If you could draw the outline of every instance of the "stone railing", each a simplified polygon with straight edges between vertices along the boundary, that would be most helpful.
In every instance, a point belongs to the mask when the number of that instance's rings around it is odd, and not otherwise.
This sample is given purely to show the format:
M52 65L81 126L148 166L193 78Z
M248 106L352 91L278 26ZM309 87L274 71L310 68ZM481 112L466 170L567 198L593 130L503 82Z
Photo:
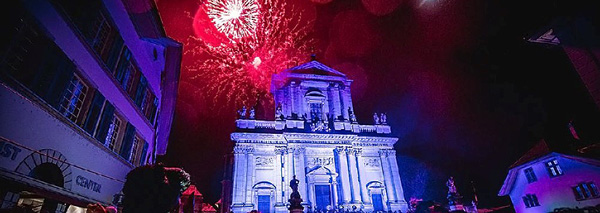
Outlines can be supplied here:
M296 129L305 129L304 121L300 120L279 120L275 121L259 120L242 119L238 119L236 122L236 127L242 129L260 129L273 130ZM365 125L355 124L347 122L334 122L334 131L350 131L354 133L366 133L387 134L391 134L391 128L388 124L369 125Z

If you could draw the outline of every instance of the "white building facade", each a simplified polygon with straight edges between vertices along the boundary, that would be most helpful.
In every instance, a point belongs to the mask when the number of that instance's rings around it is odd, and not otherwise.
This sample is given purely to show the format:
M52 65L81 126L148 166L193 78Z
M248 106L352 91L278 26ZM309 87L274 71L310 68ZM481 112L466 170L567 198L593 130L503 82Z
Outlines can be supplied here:
M557 210L568 208L575 209L581 209L596 206L600 204L600 192L597 185L600 183L600 160L555 152L548 148L543 140L533 148L514 164L510 170L499 193L499 196L509 196L512 202L515 212L520 213L554 212Z
M343 74L314 60L307 63L287 70L273 76L271 91L275 97L276 112L275 121L255 120L253 109L249 109L249 116L242 110L236 123L238 130L230 135L235 144L234 151L232 197L231 210L236 213L247 212L257 210L264 213L281 212L288 212L286 205L292 191L289 185L294 176L300 181L299 188L305 212L338 209L353 211L406 211L408 207L404 197L395 151L393 146L399 139L391 136L391 128L387 124L385 115L381 114L374 116L374 125L366 125L358 124L354 115L350 87L352 81Z
M20 0L8 2L3 9L13 14L8 22L6 45L0 46L0 196L0 211L11 212L17 208L28 208L36 212L79 212L89 203L99 203L105 205L114 205L115 195L119 195L128 172L138 166L156 162L156 156L165 154L173 114L181 54L181 45L166 36L153 0L97 0L75 1L53 0Z

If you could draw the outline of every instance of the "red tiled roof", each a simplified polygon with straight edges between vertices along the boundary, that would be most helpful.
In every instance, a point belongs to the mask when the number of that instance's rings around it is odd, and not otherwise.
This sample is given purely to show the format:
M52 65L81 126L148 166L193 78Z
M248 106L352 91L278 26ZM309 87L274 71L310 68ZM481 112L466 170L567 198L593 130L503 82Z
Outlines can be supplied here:
M522 156L514 163L508 168L513 168L526 163L535 159L543 156L551 152L549 147L548 146L548 145L544 139L541 139L537 144Z

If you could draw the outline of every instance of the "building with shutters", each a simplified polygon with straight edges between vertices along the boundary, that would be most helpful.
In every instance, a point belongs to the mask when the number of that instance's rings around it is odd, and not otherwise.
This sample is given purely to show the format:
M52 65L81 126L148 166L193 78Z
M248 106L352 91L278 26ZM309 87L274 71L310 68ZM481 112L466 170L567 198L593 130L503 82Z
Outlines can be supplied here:
M600 181L600 162L597 155L593 153L583 153L578 150L573 150L571 146L565 146L562 144L547 143L546 140L541 140L520 158L511 166L507 176L499 192L498 196L509 196L512 202L514 208L516 213L539 212L555 212L562 209L581 209L600 205L600 192L597 185Z
M13 1L2 7L4 14L11 14L3 31L6 39L2 40L0 50L0 170L0 209L8 209L17 207L32 208L37 212L74 212L90 203L110 205L121 190L127 173L137 166L155 162L157 155L165 154L173 115L181 58L181 45L166 36L153 0L93 0L79 1L57 0L23 0Z
M359 124L356 120L350 90L352 81L342 73L314 60L307 63L291 68L273 76L271 90L275 100L275 121L256 120L252 108L239 110L240 118L236 120L237 130L231 134L231 139L235 144L233 152L231 184L225 184L224 195L231 195L231 199L222 198L223 205L230 205L232 211L236 213L248 212L254 210L265 213L288 212L287 205L291 190L289 185L294 176L299 180L299 192L302 198L305 212L323 211L333 209L370 212L377 211L399 211L406 212L408 207L404 197L394 145L399 139L391 135L391 128L387 123L386 114L374 114L372 125Z

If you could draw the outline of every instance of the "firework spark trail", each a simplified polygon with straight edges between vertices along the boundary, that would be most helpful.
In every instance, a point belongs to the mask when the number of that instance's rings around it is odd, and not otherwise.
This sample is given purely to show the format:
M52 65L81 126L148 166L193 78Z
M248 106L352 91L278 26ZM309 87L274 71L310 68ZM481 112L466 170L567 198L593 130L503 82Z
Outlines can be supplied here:
M306 60L314 41L310 36L312 23L303 24L299 21L302 17L302 13L294 8L286 9L287 5L285 0L263 0L258 3L259 12L257 18L256 30L253 36L247 36L237 39L230 38L229 43L224 42L219 45L210 45L201 38L189 38L186 46L193 47L184 53L198 56L202 58L186 68L193 73L192 79L198 86L205 97L212 97L212 111L227 110L254 102L258 96L262 96L261 105L272 105L269 91L271 76L276 73ZM234 2L243 0L225 0Z

